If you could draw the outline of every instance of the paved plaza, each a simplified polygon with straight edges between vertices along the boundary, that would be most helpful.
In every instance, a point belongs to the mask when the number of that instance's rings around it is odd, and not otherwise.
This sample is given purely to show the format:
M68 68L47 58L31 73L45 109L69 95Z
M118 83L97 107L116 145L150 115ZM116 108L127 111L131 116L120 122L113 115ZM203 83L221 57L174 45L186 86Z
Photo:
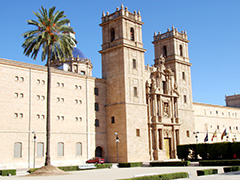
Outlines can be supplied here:
M52 176L21 176L1 177L1 179L18 180L73 180L106 180L110 180L121 179L140 176L149 175L169 173L178 172L188 172L190 176L190 178L188 179L195 180L195 179L202 180L200 179L207 180L239 180L240 178L240 172L228 173L223 173L223 167L204 167L194 166L192 167L145 167L125 168L121 168L101 169L87 170L70 172L66 175ZM197 177L196 172L196 170L207 169L211 169L213 168L217 168L219 173L218 175L213 175L203 176Z

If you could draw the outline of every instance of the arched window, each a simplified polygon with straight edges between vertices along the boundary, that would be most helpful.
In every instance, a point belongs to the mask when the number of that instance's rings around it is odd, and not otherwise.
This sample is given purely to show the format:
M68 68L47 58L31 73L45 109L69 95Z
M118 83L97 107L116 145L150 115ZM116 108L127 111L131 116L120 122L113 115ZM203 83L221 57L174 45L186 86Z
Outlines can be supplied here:
M131 27L130 30L130 38L133 42L134 40L134 28Z
M38 142L37 145L37 157L44 157L44 143L42 142Z
M58 145L58 156L64 156L64 143L63 142L59 142Z
M81 142L77 142L76 145L76 154L77 156L81 156L82 154L82 143Z
M21 158L22 156L22 143L20 142L15 142L14 145L14 158Z
M167 47L165 46L163 46L163 56L166 57L167 57Z
M115 39L115 32L114 28L111 28L110 33L111 37L111 41L112 43Z
M182 45L179 46L180 56L183 56L183 50Z

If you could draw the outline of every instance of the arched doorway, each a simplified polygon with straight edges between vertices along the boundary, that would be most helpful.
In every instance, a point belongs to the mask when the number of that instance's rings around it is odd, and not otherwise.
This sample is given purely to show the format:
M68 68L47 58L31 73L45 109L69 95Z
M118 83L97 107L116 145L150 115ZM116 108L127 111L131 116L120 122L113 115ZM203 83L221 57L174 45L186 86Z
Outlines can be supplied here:
M96 147L95 153L95 157L103 157L103 151L102 147L98 146L99 147Z

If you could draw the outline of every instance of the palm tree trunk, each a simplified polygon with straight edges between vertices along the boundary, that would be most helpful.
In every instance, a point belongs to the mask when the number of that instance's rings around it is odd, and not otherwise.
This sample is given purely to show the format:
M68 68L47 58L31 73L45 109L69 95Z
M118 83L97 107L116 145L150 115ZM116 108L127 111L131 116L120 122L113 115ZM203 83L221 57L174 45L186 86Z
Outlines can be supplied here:
M49 45L48 47L48 51L47 68L47 113L46 130L46 153L45 166L50 165L51 165L50 156L50 129L51 125L50 120L51 113L50 109L51 101L51 45Z

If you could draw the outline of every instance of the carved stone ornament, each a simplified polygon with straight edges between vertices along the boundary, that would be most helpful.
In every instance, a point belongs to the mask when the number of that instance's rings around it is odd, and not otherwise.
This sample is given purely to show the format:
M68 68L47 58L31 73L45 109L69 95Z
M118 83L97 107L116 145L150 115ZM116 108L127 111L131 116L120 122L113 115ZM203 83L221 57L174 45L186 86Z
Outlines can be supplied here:
M165 102L163 104L163 113L164 117L169 117L169 103Z
M164 137L171 137L172 135L172 131L169 129L164 129L163 132Z

